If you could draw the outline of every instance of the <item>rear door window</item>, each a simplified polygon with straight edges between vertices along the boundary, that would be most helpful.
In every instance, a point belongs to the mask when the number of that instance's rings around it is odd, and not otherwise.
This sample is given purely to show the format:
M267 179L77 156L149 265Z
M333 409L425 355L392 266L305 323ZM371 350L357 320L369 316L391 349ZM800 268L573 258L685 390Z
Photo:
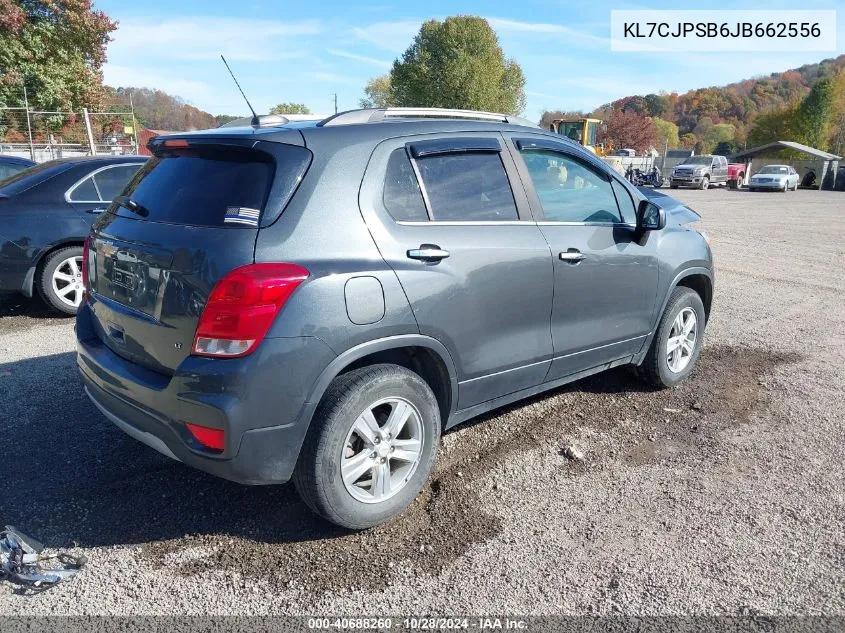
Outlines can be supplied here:
M69 191L68 196L69 201L78 203L83 202L111 202L124 188L141 166L140 163L111 166L94 171L86 178L77 184Z
M141 164L128 164L112 167L98 172L93 175L93 180L100 195L100 199L109 202L119 195L130 180L140 168Z
M277 170L285 169L288 173L283 180L288 192L282 192L283 196L289 195L297 185L310 161L310 152L302 147L284 146L282 164L278 164L271 154L246 148L198 144L187 148L166 149L151 158L143 167L125 190L125 195L146 211L145 220L157 222L209 226L254 227L258 225ZM112 205L110 211L136 220L140 217L116 205Z
M73 189L70 193L69 198L71 202L99 202L100 198L92 177L88 177L76 186Z
M391 153L388 163L383 192L383 204L392 217L398 221L425 221L429 219L417 179L405 148L398 148Z
M423 157L416 160L429 201L432 219L436 221L506 221L518 219L517 209L506 172L498 152L469 152L465 153L449 153Z

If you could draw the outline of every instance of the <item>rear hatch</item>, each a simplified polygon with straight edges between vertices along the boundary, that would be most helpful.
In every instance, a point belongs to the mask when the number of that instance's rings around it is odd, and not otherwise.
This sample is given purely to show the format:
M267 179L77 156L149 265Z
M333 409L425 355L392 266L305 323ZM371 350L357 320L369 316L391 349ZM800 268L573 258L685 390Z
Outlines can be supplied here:
M155 371L171 374L190 352L197 324L210 292L218 280L237 267L253 263L257 232L280 215L310 163L311 154L305 147L250 138L208 137L165 139L153 147L154 154L92 228L88 254L91 309L98 336L116 354ZM290 140L303 142L300 134L291 132Z

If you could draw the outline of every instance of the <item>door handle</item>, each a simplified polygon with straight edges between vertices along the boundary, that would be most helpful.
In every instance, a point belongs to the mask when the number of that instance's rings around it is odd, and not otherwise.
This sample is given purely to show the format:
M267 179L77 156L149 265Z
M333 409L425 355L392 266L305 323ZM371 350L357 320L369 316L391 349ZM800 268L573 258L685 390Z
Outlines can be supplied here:
M100 214L106 211L106 209L104 208L93 208L95 209L91 209L87 210L87 213L92 214Z
M412 249L407 251L408 258L415 259L427 262L437 262L450 256L449 251L443 250L439 246L430 244L423 244L417 249Z
M560 252L559 255L560 260L575 264L579 262L585 258L585 255L579 251L574 249L572 249L565 252Z

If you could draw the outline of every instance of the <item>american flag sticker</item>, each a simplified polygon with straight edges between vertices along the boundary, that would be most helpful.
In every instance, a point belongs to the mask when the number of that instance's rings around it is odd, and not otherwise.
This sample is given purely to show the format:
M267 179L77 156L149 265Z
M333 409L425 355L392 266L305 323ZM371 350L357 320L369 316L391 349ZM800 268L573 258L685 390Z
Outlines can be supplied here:
M229 206L226 210L224 218L224 223L229 224L236 224L254 227L258 225L260 210L250 208Z

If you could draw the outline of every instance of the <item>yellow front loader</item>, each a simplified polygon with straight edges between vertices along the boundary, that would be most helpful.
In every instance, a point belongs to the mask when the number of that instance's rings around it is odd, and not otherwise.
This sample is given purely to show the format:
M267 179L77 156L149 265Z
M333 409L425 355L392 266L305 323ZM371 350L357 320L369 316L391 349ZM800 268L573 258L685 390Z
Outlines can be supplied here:
M603 124L602 120L591 118L581 118L577 119L556 119L552 121L550 127L551 131L565 136L571 140L580 144L599 156L604 156L612 151L612 148L598 143L598 133L599 129Z

